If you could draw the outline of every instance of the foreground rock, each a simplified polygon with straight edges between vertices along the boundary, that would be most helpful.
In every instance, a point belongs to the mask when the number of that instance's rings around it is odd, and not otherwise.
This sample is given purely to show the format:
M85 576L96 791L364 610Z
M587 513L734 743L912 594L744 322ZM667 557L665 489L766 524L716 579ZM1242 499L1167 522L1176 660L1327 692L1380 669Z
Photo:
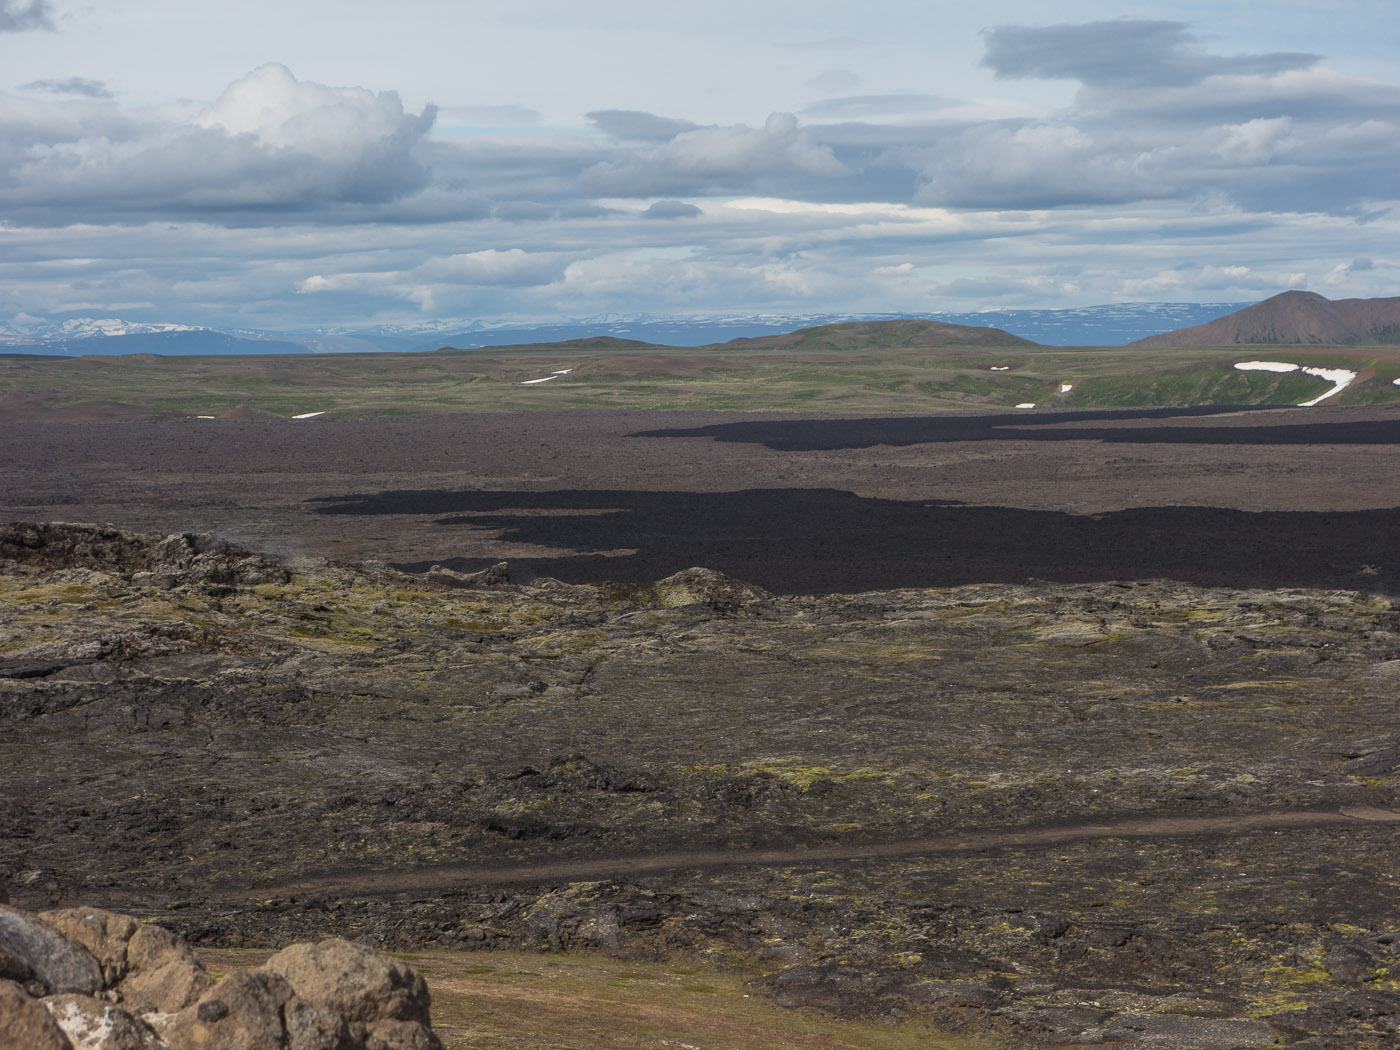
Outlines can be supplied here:
M430 997L423 979L402 963L341 939L291 945L258 970L235 973L218 982L196 959L188 944L167 930L98 908L66 908L35 915L0 905L0 1046L17 1050L442 1050L430 1027Z

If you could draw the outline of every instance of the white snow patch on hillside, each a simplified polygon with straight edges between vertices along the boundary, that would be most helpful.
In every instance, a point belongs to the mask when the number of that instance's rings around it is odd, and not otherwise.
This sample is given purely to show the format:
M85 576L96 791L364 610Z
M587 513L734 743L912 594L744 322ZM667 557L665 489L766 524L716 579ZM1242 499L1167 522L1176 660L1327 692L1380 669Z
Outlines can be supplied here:
M1342 391L1356 379L1357 375L1355 371L1344 369L1330 369L1310 367L1303 367L1305 373L1317 376L1335 384L1333 389L1314 399L1301 403L1299 407L1310 407Z
M1286 373L1296 370L1299 366L1295 364L1269 361L1247 361L1236 363L1233 367L1239 370L1256 370L1280 373Z
M1331 369L1298 365L1284 362L1264 361L1247 361L1235 363L1234 368L1241 370L1256 370L1280 373L1287 373L1296 370L1324 379L1334 384L1332 389L1314 399L1300 403L1297 407L1311 407L1341 392L1357 378L1357 372L1346 369Z

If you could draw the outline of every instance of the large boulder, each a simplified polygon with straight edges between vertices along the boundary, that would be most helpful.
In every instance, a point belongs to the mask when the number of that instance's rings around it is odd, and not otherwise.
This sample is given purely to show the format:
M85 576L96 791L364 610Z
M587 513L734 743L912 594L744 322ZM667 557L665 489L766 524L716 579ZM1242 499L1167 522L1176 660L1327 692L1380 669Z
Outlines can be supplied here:
M199 999L160 1024L160 1034L171 1047L180 1050L286 1050L286 1031L283 1018L283 1010L293 997L292 985L277 975L261 971L245 971L231 974Z
M144 1010L153 1010L165 1013L175 1012L195 1002L215 983L213 978L196 959L190 946L171 932L160 926L140 924L127 946L128 971L118 988L124 999Z
M138 922L133 918L96 908L65 908L41 913L40 918L71 941L83 946L101 966L103 987L115 989L131 1010L174 1013L193 1003L214 984L214 979L197 960L188 944L163 927Z
M262 969L287 979L300 998L344 1015L348 1020L368 1023L390 1019L428 1023L431 998L423 978L402 962L382 955L368 948L339 938L313 943L294 944L271 957Z
M0 1045L19 1050L75 1050L68 1037L40 1000L33 998L12 981L0 979L0 1036L4 1037Z
M104 987L114 985L125 976L127 969L127 944L141 924L134 918L95 908L66 908L41 912L38 917L68 940L82 946L99 963Z
M103 987L102 971L94 957L82 947L69 941L51 926L36 917L8 906L0 905L0 978L20 982L39 995L49 995L62 993L93 994Z

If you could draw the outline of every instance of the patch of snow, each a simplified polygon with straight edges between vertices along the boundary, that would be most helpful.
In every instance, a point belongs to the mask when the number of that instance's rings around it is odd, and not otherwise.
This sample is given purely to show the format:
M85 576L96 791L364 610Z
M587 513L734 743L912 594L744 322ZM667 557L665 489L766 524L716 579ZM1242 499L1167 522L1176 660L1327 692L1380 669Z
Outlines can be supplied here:
M1291 372L1300 366L1294 364L1270 361L1246 361L1236 363L1233 367L1238 370L1257 370L1281 373Z
M1066 393L1072 391L1073 387L1073 383L1061 383L1060 388L1060 393Z
M1018 403L1015 407L1019 409L1032 409L1036 407L1036 403Z
M994 371L1004 371L1009 370L1010 366L990 366L989 370Z
M1356 379L1357 372L1345 369L1331 369L1308 367L1302 369L1305 373L1317 376L1335 384L1333 389L1316 398L1306 402L1300 403L1299 407L1310 407L1342 391Z
M1400 378L1398 378L1392 381L1393 385L1400 386Z
M1322 378L1334 384L1333 388L1316 398L1298 404L1298 407L1311 407L1341 392L1356 379L1358 373L1347 369L1332 369L1304 366L1284 362L1266 361L1247 361L1235 363L1234 368L1241 370L1258 370L1279 373L1286 373L1301 369L1302 372Z
M292 416L291 419L296 420L303 420L317 417L326 413L323 411L317 411Z
M562 375L566 375L572 372L574 368L567 368L569 369L555 370L552 374L556 376Z
M556 375L552 375L541 378L521 382L521 385L533 385L549 381L559 377Z
M217 417L213 415L199 415L195 418L202 419L216 419Z

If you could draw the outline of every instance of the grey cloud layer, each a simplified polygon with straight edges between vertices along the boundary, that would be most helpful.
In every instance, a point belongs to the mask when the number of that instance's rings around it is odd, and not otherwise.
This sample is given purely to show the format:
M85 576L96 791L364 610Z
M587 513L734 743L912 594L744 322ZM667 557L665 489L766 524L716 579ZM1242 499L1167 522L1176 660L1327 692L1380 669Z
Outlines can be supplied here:
M1211 76L1269 75L1313 66L1322 56L1302 53L1279 53L1227 56L1208 55L1198 50L1198 39L1184 22L1127 19L1083 24L1040 27L1002 26L985 31L986 54L982 62L1000 76L1015 78L1068 78L1090 86L1159 86L1193 84Z
M22 85L19 90L61 95L73 95L94 98L112 98L113 94L102 81L78 77L70 77L61 79L47 79L35 81Z
M35 29L54 29L52 18L52 7L48 0L32 0L27 4L23 4L21 0L0 0L0 32L16 32Z
M1383 235L1397 215L1394 172L1400 164L1400 86L1337 75L1304 54L1210 55L1181 22L1119 21L1078 26L1000 27L986 33L987 64L1002 76L1073 78L1081 85L1072 108L1043 119L970 119L959 101L915 92L832 97L761 125L708 125L634 109L589 112L592 128L557 132L524 106L451 106L442 121L464 136L433 135L434 109L408 113L396 94L300 82L283 66L267 65L241 78L207 108L168 112L125 108L79 78L25 85L31 95L0 95L0 205L7 221L51 231L33 239L33 259L0 265L0 284L33 296L0 303L15 310L89 301L155 302L162 288L208 303L250 287L282 309L544 316L623 309L644 295L656 310L858 299L876 310L931 293L978 301L1033 301L1101 287L1140 298L1238 297L1304 280L1294 241L1316 256L1337 245L1329 281L1364 275L1379 285L1395 272ZM138 263L113 246L110 265L42 257L45 243L64 245L73 258L98 259L103 226L126 246L140 229L152 258ZM161 255L183 243L191 256L220 254L219 240L244 246L195 278ZM1210 260L1175 270L1152 254L1167 243L1210 245ZM1030 238L1055 261L1030 265L1015 254Z
M178 116L128 111L99 97L104 86L81 78L30 84L31 90L79 92L79 97L50 102L0 95L0 205L33 221L228 214L232 221L437 221L495 216L517 222L541 222L604 213L611 198L696 198L749 194L813 201L889 201L974 209L1036 209L1104 203L1220 197L1251 207L1304 212L1366 212L1395 199L1392 171L1400 159L1400 87L1345 78L1315 67L1315 56L1290 54L1218 56L1206 53L1183 23L1126 20L1074 26L1000 27L986 32L986 63L1005 76L1074 77L1083 84L1075 108L1053 120L938 119L955 101L917 93L836 97L813 103L798 118L777 112L761 127L704 125L638 110L594 110L587 117L606 137L571 135L428 138L434 110L406 114L397 95L299 82L282 66L266 65L234 83L208 110ZM453 119L529 122L539 115L520 106L454 107Z

